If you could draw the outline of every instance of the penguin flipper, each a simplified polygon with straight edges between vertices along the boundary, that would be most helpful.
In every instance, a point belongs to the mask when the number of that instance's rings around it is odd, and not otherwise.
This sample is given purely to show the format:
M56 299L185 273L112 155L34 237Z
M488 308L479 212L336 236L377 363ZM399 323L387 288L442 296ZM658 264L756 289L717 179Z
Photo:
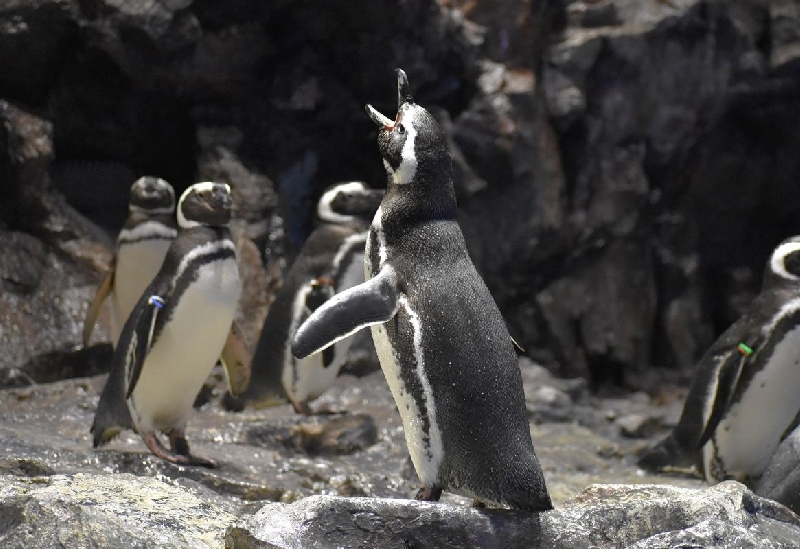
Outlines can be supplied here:
M96 290L95 295L86 315L84 322L82 338L83 346L88 347L90 342L94 327L102 305L110 292L113 285L115 270L115 263L116 259L113 259L109 269Z
M229 391L234 398L244 393L247 389L250 381L251 373L252 356L244 341L238 322L234 321L231 327L220 357L224 368L228 385Z
M318 352L368 326L385 322L391 319L397 311L399 294L397 273L392 266L386 264L377 275L364 283L353 287L336 295L327 301L303 322L294 335L291 346L292 353L296 358L301 359Z
M136 386L146 357L153 343L155 322L158 312L163 305L163 300L152 301L159 296L152 294L152 284L145 292L123 327L113 361L121 364L112 364L112 369L116 366L121 367L126 374L126 384L125 401L131 396Z

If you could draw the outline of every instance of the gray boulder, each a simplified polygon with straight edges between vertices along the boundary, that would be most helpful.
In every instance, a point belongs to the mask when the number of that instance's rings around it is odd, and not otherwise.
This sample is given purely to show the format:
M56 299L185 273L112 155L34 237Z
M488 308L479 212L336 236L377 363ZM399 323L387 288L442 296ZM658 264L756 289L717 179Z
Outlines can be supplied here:
M34 478L0 477L0 545L8 549L21 548L80 548L127 549L157 547L164 549L173 548L217 549L221 547L225 526L234 520L238 507L190 483L166 482L161 480L124 474L114 475L97 475L77 474Z
M800 517L778 504L756 496L741 484L731 481L701 490L654 485L592 485L553 511L537 514L401 500L313 496L290 505L275 503L267 505L255 514L238 521L226 533L226 547L231 549L335 547L376 547L387 548L434 547L459 548L490 547L506 548L527 547L547 548L630 547L649 549L673 547L758 548L800 547Z
M797 513L800 513L800 428L795 428L793 432L783 441L773 456L755 487L755 493L782 503Z

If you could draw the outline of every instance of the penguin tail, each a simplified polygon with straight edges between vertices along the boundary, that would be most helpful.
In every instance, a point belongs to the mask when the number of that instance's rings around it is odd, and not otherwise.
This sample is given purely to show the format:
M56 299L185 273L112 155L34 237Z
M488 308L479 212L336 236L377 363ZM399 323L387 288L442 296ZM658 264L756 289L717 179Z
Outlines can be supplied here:
M637 465L644 470L652 472L658 472L668 468L690 468L696 464L696 453L684 448L672 434L666 437L654 445L639 452L637 456Z
M122 432L123 428L118 426L99 427L95 421L90 430L93 435L93 447L96 448L107 444L115 438Z

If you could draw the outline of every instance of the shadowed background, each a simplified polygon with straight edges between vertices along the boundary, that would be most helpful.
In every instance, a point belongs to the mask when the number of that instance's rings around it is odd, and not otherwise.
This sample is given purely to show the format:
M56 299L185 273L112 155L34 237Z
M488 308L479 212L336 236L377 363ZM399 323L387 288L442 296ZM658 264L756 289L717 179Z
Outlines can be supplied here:
M368 101L387 114L395 110L394 67L407 71L415 99L438 117L451 141L462 225L472 254L521 345L556 374L604 383L646 385L653 365L684 379L709 343L743 311L758 290L765 260L780 239L800 232L800 16L792 0L494 1L314 1L202 0L37 0L4 3L0 10L0 360L7 385L27 374L41 381L48 371L73 368L81 376L103 367L74 354L86 306L110 256L108 247L125 216L129 185L142 174L164 177L180 191L197 179L230 181L237 199L239 227L275 281L312 227L312 207L323 187L340 180L361 179L378 188L386 184L375 142L376 130L362 109Z

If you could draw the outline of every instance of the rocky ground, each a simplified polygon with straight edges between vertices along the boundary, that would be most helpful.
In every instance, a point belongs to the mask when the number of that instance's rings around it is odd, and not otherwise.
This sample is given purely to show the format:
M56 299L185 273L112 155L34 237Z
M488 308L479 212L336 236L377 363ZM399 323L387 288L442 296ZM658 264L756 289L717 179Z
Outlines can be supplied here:
M136 434L126 433L105 448L93 450L88 430L105 376L74 379L0 391L0 477L0 538L6 547L25 547L25 540L45 540L39 547L146 547L158 540L162 547L431 547L522 547L539 538L542 547L623 547L645 539L638 547L668 547L667 541L717 539L716 547L742 547L761 538L763 547L793 547L787 540L800 540L800 519L781 506L758 498L736 483L709 493L700 478L646 475L634 466L635 451L651 442L678 418L681 392L663 391L664 401L656 402L643 393L601 397L591 395L584 380L559 380L526 358L521 363L534 441L556 509L536 521L524 513L472 509L470 500L445 493L440 507L404 501L418 489L396 410L380 371L361 378L342 375L333 389L313 404L324 413L308 419L294 414L289 404L259 411L227 412L219 403L224 390L220 372L215 372L203 402L190 421L187 432L194 453L217 461L217 470L170 465L151 455ZM353 531L344 517L354 517Z

